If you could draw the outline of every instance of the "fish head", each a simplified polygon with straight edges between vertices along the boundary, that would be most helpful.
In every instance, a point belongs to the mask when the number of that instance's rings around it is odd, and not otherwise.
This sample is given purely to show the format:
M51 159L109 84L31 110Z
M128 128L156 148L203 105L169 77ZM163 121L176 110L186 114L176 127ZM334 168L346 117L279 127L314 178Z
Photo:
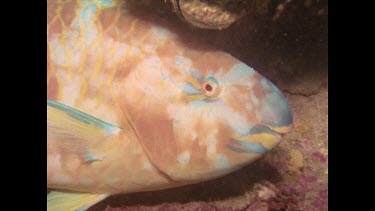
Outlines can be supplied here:
M132 73L124 83L124 94L121 100L128 119L132 125L149 158L158 169L176 181L197 182L215 178L232 172L254 161L279 144L283 135L291 130L293 120L291 108L282 93L273 84L250 67L226 53L217 53L209 56L202 54L203 67L196 66L192 58L181 56L166 58L154 57L137 66L137 70Z

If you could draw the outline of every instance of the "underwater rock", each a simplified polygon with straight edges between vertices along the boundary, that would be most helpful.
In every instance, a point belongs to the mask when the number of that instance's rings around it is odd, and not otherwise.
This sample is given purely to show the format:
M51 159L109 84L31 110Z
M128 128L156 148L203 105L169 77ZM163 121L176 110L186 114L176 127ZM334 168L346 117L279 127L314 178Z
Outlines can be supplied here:
M269 0L265 1L253 0L252 1L246 0L226 0L222 1L214 0L171 0L175 12L183 19L194 26L201 28L210 29L224 29L228 27L243 16L251 11L262 9L270 2Z
M289 165L288 167L291 172L299 172L300 170L304 165L303 157L302 153L299 150L293 149L290 152L290 160Z

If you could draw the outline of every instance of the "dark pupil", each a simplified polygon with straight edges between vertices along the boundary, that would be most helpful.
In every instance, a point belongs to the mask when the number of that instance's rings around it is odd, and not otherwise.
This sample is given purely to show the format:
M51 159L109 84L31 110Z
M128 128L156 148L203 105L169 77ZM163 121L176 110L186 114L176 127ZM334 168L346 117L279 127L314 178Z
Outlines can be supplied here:
M208 84L205 86L206 91L207 90L208 91L212 91L212 86Z

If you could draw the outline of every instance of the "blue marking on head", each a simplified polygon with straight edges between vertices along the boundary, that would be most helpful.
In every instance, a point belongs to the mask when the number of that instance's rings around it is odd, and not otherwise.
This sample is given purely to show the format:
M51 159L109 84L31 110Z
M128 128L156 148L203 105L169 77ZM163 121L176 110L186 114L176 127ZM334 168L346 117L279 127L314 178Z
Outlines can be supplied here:
M209 81L217 85L218 87L219 85L219 83L215 77L209 76L211 77L207 77L206 80L207 81Z
M80 15L80 18L84 26L87 26L93 22L93 19L96 12L97 12L98 6L96 3L91 3L82 8Z
M204 106L208 103L204 100L197 100L189 102L189 106L191 106L196 109L200 107Z
M199 80L199 82L203 82L203 77L199 71L193 70L189 70L188 73L195 78Z
M196 89L190 82L186 83L182 86L182 91L184 91L184 92L189 94L190 95L202 94L201 90Z
M176 57L174 61L173 65L177 67L183 65L184 61L184 57L182 56L176 56Z
M187 74L188 74L195 78L201 83L203 82L203 77L199 71L194 70L187 68L184 67L183 70L184 73Z
M263 78L261 81L262 86L265 90L267 93L265 98L263 102L262 112L266 115L272 116L276 118L278 122L272 122L265 120L262 123L269 126L274 127L290 126L293 122L293 115L290 107L286 99L277 87L269 81L267 79Z
M177 68L181 68L183 73L190 75L195 78L202 82L203 78L200 72L201 71L199 71L192 69L190 64L191 62L189 58L185 63L185 57L181 56L176 56L174 62L173 61L173 66ZM187 66L186 64L187 62Z
M100 0L99 2L100 6L105 7L110 7L115 5L114 1L110 0Z
M248 142L244 141L232 140L230 144L227 145L228 148L236 152L243 153L253 153L262 154L268 151L262 144L258 142L256 143Z
M239 63L239 64L234 65L229 72L224 75L224 77L219 81L223 82L226 82L231 83L239 81L249 76L255 72L252 68L243 63Z

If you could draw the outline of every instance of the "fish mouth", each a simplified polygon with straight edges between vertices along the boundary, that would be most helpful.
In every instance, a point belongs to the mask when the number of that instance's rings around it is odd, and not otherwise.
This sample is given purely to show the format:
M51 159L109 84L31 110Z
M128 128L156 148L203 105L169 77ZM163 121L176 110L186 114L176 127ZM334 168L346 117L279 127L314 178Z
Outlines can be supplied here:
M280 127L276 127L268 126L264 125L264 126L269 128L272 132L279 134L281 136L282 136L291 131L292 127L292 125L284 126Z
M252 126L248 132L244 134L237 135L237 137L233 137L227 147L236 152L243 153L247 153L264 154L279 144L284 134L285 134L291 131L293 123L293 113L286 99L277 87L272 84L271 82L264 78L259 81L263 91L263 96L259 98L260 109L255 115L259 119L258 124Z
M258 124L251 128L247 134L240 135L232 138L227 146L230 150L240 153L248 153L263 154L267 152L279 144L284 135L291 130L291 125L282 127L273 127L261 124Z

